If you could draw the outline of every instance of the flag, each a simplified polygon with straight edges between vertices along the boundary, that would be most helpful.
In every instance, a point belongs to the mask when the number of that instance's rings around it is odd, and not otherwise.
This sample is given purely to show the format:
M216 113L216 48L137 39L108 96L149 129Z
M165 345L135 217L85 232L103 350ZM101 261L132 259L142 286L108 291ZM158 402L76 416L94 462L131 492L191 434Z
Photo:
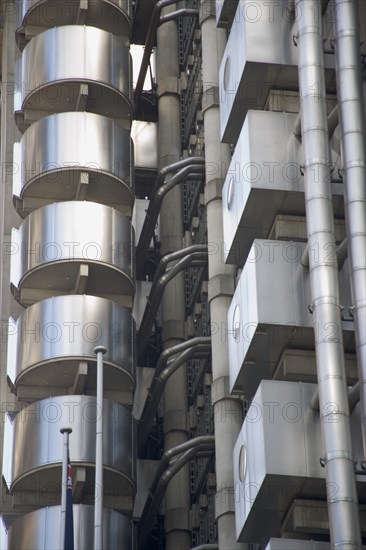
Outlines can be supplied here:
M65 541L64 550L74 550L74 536L73 513L73 501L72 478L72 472L70 460L68 455L67 470L67 484L66 509L65 532Z

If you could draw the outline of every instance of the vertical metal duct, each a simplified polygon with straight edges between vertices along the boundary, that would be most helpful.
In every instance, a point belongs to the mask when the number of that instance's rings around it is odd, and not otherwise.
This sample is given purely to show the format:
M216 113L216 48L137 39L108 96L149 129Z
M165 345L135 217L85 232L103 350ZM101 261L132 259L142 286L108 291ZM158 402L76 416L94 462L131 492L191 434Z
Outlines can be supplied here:
M297 13L302 15L298 19L299 77L301 104L301 124L305 163L305 193L308 239L310 254L309 261L315 336L315 345L318 376L320 411L327 485L337 487L337 491L328 497L330 531L333 548L352 549L361 548L360 530L352 451L342 335L337 264L336 258L329 260L329 249L335 250L334 223L331 197L329 152L325 96L325 84L323 62L322 22L321 1L296 0ZM329 337L329 327L334 327L333 337ZM320 254L313 254L316 249Z
M180 69L179 62L179 37L177 21L172 20L162 25L157 29L157 46L156 55L157 71L158 117L159 121L158 138L159 170L179 161L181 157L180 99L179 88ZM190 495L189 469L185 465L177 474L167 488L165 496L165 529L167 550L188 550L191 546L191 535L189 523ZM163 404L164 416L164 443L165 451L188 441L187 411L187 381L186 367L182 366L168 381L165 388ZM170 281L165 290L161 306L162 333L163 349L168 348L185 340L185 294L184 275L182 271ZM182 249L183 221L183 203L181 186L176 186L165 195L160 212L160 236L162 256ZM163 8L162 16L175 11L177 6L168 0L160 0L156 5L155 10ZM135 101L138 96L136 88Z
M219 67L226 45L226 30L216 28L216 6L214 0L201 0L200 18L202 38L203 91L202 108L204 120L206 173L205 196L208 242L220 244L224 242L222 215L222 185L225 174L230 162L230 145L220 143L220 112L218 99L219 93ZM235 525L234 481L232 451L242 424L242 404L240 400L230 395L229 379L228 348L220 330L211 336L212 346L212 371L213 379L211 389L214 414L214 424L216 447L216 477L215 516L218 532L218 543L220 550L237 550L247 548L244 544L236 542ZM209 254L208 260L209 272L208 295L210 306L210 318L213 326L221 326L223 319L227 319L227 314L234 288L234 267L223 264L221 253ZM214 165L218 170L211 170Z
M358 8L356 0L336 0L335 39L336 68L341 131L344 178L345 211L348 240L348 250L355 331L358 364L361 387L361 397L362 417L365 423L366 413L366 257L366 181L365 158L366 145L364 103L361 61ZM363 432L364 444L364 452L366 452L366 436L364 428Z

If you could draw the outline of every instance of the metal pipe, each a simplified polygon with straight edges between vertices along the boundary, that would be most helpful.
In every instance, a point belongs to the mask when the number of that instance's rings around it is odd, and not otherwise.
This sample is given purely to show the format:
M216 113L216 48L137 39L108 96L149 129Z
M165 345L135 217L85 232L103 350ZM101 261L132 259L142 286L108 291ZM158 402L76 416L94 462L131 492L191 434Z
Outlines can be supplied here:
M348 240L346 237L339 245L336 249L336 254L338 269L340 270L343 266L348 256ZM304 250L302 255L301 262L302 266L309 269L309 249L308 244ZM314 256L318 256L318 246L314 251ZM315 252L316 249L316 254Z
M173 448L165 452L159 464L142 513L139 525L139 542L138 546L140 550L144 548L152 527L155 517L165 493L166 488L170 481L178 471L198 454L202 457L213 453L215 446L215 440L214 436L199 436ZM178 455L178 458L170 464L171 460Z
M202 158L199 158L199 162L186 163L187 159L183 159L186 161L182 165L181 169L166 183L161 183L167 175L173 171L162 170L156 179L144 222L141 232L136 252L136 269L138 277L143 277L143 268L146 257L162 203L165 196L170 190L190 176L191 179L198 177L199 179L203 178L200 174L204 172L204 162ZM179 164L175 162L175 166Z
M167 22L177 19L181 17L198 17L199 13L197 9L182 8L164 15L160 17L159 21L159 25L161 25Z
M170 376L176 372L178 368L194 357L206 357L211 351L211 339L208 337L199 337L183 343L188 347L177 357L170 359L167 366L161 370L156 369L155 376L149 389L138 427L138 445L139 453L143 452L147 437L151 429L154 422L156 412L160 401L163 394L166 383ZM173 347L177 348L179 345Z
M196 245L191 245L183 249L166 254L160 261L155 273L154 278L153 284L166 272L167 266L171 263L180 259L190 254L195 253L205 255L208 253L208 246L205 244L194 244Z
M329 138L330 140L332 138L335 131L339 124L339 115L338 104L332 110L327 117L327 121ZM300 141L302 140L301 125L301 112L299 112L295 120L293 132L296 138Z
M199 265L205 265L208 259L202 260L198 265L197 260L201 259L202 253L192 253L187 256L182 258L179 262L169 269L156 283L152 285L138 334L138 351L137 360L139 365L143 360L144 354L151 331L167 284L179 273L189 267L194 262L196 266Z
M211 337L196 337L189 340L180 343L165 349L161 354L157 363L155 370L155 376L159 375L165 367L168 361L172 356L177 354L199 344L207 344L211 342Z
M348 392L348 397L350 413L353 412L357 404L360 400L360 382L356 382ZM318 388L315 391L313 396L311 400L311 408L316 411L319 411L319 393Z
M138 112L139 102L146 76L149 64L151 53L155 42L157 29L159 25L160 15L163 8L176 3L176 0L159 0L155 5L153 10L147 35L145 43L144 52L136 85L134 95L134 104L135 118Z
M137 361L139 365L143 360L146 347L154 322L160 304L167 284L180 272L190 266L193 262L197 265L205 265L207 262L207 257L208 249L207 245L194 245L185 249L168 254L168 259L162 260L163 268L159 266L151 288L142 320L140 326L137 344ZM167 270L168 262L181 258L174 266ZM164 270L164 274L160 273Z
M358 6L356 0L335 0L335 7L337 15L334 23L335 39L335 53L338 101L339 101L342 152L344 175L344 191L345 213L349 256L351 291L355 332L356 348L361 389L361 405L362 409L364 450L366 454L366 435L365 431L366 405L366 239L366 135L365 109L361 61Z
M150 491L153 492L155 491L157 483L162 474L165 470L170 461L180 454L198 445L211 445L211 443L215 441L215 436L198 436L197 438L191 439L164 452L157 469Z
M65 546L65 539L66 517L67 490L67 478L68 460L69 438L69 434L72 433L72 429L70 427L66 427L59 430L63 436L62 459L62 474L61 497L61 510L60 533L60 549L63 550Z
M96 450L95 473L95 490L94 513L94 550L103 550L103 356L107 351L105 347L101 346L97 346L93 349L97 357L97 373L96 404L97 408L96 429Z
M183 168L193 165L204 165L204 159L201 157L187 157L164 167L160 170L154 182L152 193L152 197L156 193L159 188L164 182L167 175L172 173L177 172Z
M159 170L165 167L170 171L173 163L178 164L182 155L181 132L181 100L179 92L180 65L179 60L179 31L177 21L173 20L159 27L157 31L157 48L156 55L158 110L159 123L158 134L158 148ZM165 545L168 550L177 548L189 550L191 537L189 526L190 488L189 469L186 465L176 476L167 488L165 496ZM186 366L182 366L167 382L163 400L164 417L166 420L163 424L165 450L175 447L188 440L189 434L187 423L188 388ZM165 288L161 303L160 313L162 348L167 348L185 340L186 303L185 298L185 278L183 271L176 275ZM176 185L165 195L160 207L160 256L181 250L184 227L183 193L180 185ZM196 161L186 159L180 167L196 165ZM165 9L164 13L176 11L175 4ZM158 186L152 197L160 190ZM194 177L195 169L189 172Z
M316 260L310 255L309 262L315 342L320 408L325 470L327 486L337 486L337 493L327 497L331 540L333 548L361 548L360 527L351 438L349 411L339 297L338 271L336 258L328 260L325 252L331 247L335 248L334 225L330 179L329 140L327 125L323 50L321 1L296 0L296 9L302 14L298 21L299 74L302 138L305 162L304 185L309 249L318 246L321 252ZM330 340L327 329L330 325L337 328L337 335Z

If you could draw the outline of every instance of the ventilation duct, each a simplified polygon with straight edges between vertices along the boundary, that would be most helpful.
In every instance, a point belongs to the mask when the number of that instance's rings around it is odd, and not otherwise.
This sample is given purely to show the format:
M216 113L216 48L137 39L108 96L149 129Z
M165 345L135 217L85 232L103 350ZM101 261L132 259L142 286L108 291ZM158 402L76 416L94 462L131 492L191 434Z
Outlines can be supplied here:
M365 391L366 375L366 213L366 136L365 103L364 97L361 59L359 27L359 16L358 3L354 1L343 1L335 0L335 7L337 16L334 22L336 63L339 105L344 176L345 212L346 216L351 287L357 354L359 365L363 413L364 419L366 415L366 395ZM365 428L363 432L365 450L366 448Z
M326 478L328 486L337 485L337 493L327 495L331 543L335 548L346 547L361 548L360 526L358 512L358 501L354 476L354 456L351 443L350 422L344 355L344 346L341 328L341 299L339 286L337 258L327 255L328 249L336 251L330 177L329 138L325 102L325 89L321 2L312 5L306 0L295 0L296 11L302 15L298 18L299 82L301 90L301 124L305 163L304 170L304 186L307 220L308 244L310 252L317 246L319 251L318 259L309 253L309 266L311 289L311 311L313 315L314 339L317 365L320 413ZM328 403L336 403L337 407L331 416ZM327 330L333 326L334 332L330 337Z

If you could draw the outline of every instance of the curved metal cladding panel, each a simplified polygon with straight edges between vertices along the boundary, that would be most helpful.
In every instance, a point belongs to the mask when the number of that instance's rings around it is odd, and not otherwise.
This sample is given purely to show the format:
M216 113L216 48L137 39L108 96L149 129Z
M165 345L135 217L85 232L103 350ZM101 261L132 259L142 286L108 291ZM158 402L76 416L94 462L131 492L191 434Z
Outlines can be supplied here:
M73 468L86 467L86 477L82 497L83 504L93 502L95 453L97 405L95 397L66 395L42 400L27 406L15 417L12 427L13 450L9 484L12 492L29 494L35 492L41 495L37 506L44 506L55 503L60 492L62 453L62 437L59 430L66 425L71 427L73 431L70 437L70 460ZM119 508L118 499L129 497L131 501L135 493L135 451L134 422L131 412L126 408L112 401L104 400L103 411L103 447L104 481L105 507Z
M75 393L95 394L96 356L94 352L95 345L103 345L108 350L104 356L104 384L105 396L112 397L115 401L123 403L126 398L129 405L133 398L133 392L135 385L135 322L129 311L111 301L91 296L69 295L44 300L31 306L22 313L9 332L8 349L8 377L19 399L32 400L67 393L67 388L74 388ZM80 366L80 362L86 361L88 365Z
M12 230L14 253L11 259L11 280L13 293L17 300L24 305L30 305L44 298L71 293L94 295L109 298L125 306L132 307L132 296L134 292L134 232L130 220L112 208L95 203L83 202L62 202L43 207L30 214L23 222L18 230Z
M76 24L82 24L94 26L100 28L116 35L120 35L128 39L130 32L131 25L130 14L130 0L88 0L86 9L80 9L80 0L18 0L18 10L17 14L18 22L17 36L21 46L27 40L45 30L57 26Z
M113 206L126 215L131 215L134 193L134 150L130 133L117 122L109 118L92 113L69 112L46 117L34 123L24 134L21 141L20 178L14 186L14 199L18 212L22 215L46 204L64 200L89 200Z
M57 112L82 111L92 112L123 120L131 117L132 108L130 100L132 92L131 61L129 50L125 45L122 38L97 28L78 25L69 25L50 29L34 37L25 48L22 55L20 80L17 84L21 92L21 113L18 113L17 121L21 130L43 116Z
M8 533L8 550L35 550L59 550L59 536L61 511L60 506L49 506L26 514L17 519L11 526ZM112 550L128 549L133 548L133 527L131 521L123 515L113 510L104 509L103 526L103 547ZM73 505L74 533L74 550L89 550L94 547L94 506Z

